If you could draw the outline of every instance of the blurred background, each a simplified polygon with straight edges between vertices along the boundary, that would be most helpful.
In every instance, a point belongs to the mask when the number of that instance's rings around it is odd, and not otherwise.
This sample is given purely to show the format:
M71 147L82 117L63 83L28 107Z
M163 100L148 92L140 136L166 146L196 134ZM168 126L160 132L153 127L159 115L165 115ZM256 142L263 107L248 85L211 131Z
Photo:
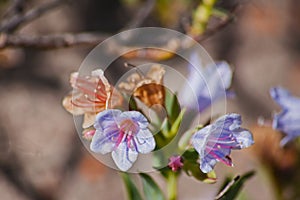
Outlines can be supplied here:
M0 189L1 199L17 200L42 199L80 200L85 199L124 199L124 188L117 171L108 168L93 158L82 145L75 128L72 115L65 111L61 104L62 99L71 89L69 82L70 73L76 71L87 54L102 40L123 30L136 27L152 26L165 27L184 32L185 26L191 19L193 13L201 1L191 0L106 0L70 1L46 0L42 1L32 0L0 0L0 139ZM254 134L255 146L232 155L235 165L234 169L219 164L216 168L219 182L212 185L199 182L184 175L179 180L179 199L213 199L225 176L240 174L253 169L257 174L246 185L239 199L300 199L300 176L297 152L300 150L293 144L283 148L279 148L279 142L283 135L268 128L255 125L259 116L270 120L273 112L280 109L272 100L269 94L270 87L280 85L286 87L295 95L300 96L300 0L219 0L215 5L233 16L232 20L223 22L211 20L208 25L208 31L201 43L214 60L227 60L234 68L233 88L236 92L236 98L228 101L228 112L237 112L242 114L244 123ZM164 188L164 182L158 178L159 184ZM169 61L176 67L176 62Z

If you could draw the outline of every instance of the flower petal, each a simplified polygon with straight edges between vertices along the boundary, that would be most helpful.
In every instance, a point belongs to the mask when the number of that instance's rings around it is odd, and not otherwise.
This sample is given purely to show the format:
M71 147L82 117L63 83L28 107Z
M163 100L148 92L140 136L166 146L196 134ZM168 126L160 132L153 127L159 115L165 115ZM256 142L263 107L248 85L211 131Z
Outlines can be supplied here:
M112 157L114 161L118 168L122 171L126 171L131 168L134 162L136 161L138 154L133 148L127 148L127 146L126 142L123 142L118 146L119 147L112 152Z
M201 101L199 100L206 99L210 99L212 103L213 102L218 99L226 97L226 89L230 88L232 77L232 72L229 66L226 62L220 62L215 65L216 64L211 64L207 66L204 70L202 74L205 79L204 78L205 83L205 87L203 91L199 90L198 99L199 103L201 103Z
M114 143L113 139L115 136L116 138L119 133L118 130L114 129L116 130L110 130L110 132L106 131L102 131L96 130L95 134L92 139L90 146L91 151L98 153L105 154L111 152L115 146L115 141Z
M200 168L203 173L207 173L211 171L212 171L217 162L217 160L213 158L209 157L206 157L202 159L200 157Z
M188 67L189 70L188 81L183 91L180 95L179 98L183 105L187 107L194 108L198 105L197 109L201 112L211 105L214 101L222 97L226 97L226 90L230 87L232 79L232 71L228 63L224 62L220 62L216 64L210 64L206 66L203 66L203 62L197 53L193 53L190 60L190 64ZM195 95L197 99L197 102L194 102Z
M84 109L83 109L79 107L74 106L72 103L72 94L68 94L63 100L62 103L63 107L69 112L74 115L81 115L85 113Z
M254 141L252 135L248 130L244 129L241 128L239 131L233 133L233 134L235 137L240 147L241 148L245 148L249 147L254 144Z
M276 88L271 88L270 93L271 97L282 107L288 109L293 109L298 108L299 111L300 109L300 99L293 96L291 94L289 91L281 87L274 87Z
M151 132L147 129L140 129L140 130L137 134L134 141L138 152L144 154L151 152L153 150L154 150L156 144L153 136Z
M230 131L232 131L239 128L241 125L242 124L241 115L234 113L230 113L232 114L227 114L219 118L215 121L215 126L220 127L221 127Z
M287 133L291 133L296 131L300 132L300 122L299 124L300 118L300 112L294 109L292 110L285 110L278 114L274 115L273 122L272 127L273 125L273 128L284 132ZM300 104L299 105L300 107Z
M210 125L201 129L194 134L191 141L192 143L192 144L198 153L199 153L200 157L203 157L205 155L204 151L206 146L207 140L208 137L211 131L211 125Z
M101 112L96 116L96 120L94 126L97 129L102 129L109 128L111 126L115 126L117 121L119 117L122 112L120 110L114 109L109 109Z
M227 62L224 61L216 63L217 69L219 73L219 76L223 78L222 79L225 89L227 89L231 86L232 78L233 74L231 68Z
M143 129L148 127L148 121L145 116L141 113L137 111L127 111L123 112L120 116L122 118L131 118L131 119L139 124L139 128Z
M275 87L270 90L270 93L273 99L282 107L282 111L279 113L274 115L273 119L272 128L281 131L288 135L280 142L281 146L285 145L287 143L293 139L299 136L300 136L300 114L299 116L300 110L300 98L295 97L291 95L291 93L287 90L281 87Z
M85 129L91 126L95 123L96 114L94 113L85 113L84 116L84 120L82 126L84 129Z

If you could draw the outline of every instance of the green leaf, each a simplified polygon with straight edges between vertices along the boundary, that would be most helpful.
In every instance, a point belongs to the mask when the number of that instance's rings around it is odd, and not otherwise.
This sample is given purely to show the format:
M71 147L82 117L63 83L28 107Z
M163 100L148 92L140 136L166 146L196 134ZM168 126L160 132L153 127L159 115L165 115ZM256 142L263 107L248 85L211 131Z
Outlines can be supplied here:
M128 200L142 200L142 198L137 188L133 182L130 177L127 173L121 173L122 178L126 188Z
M185 171L188 176L191 176L198 180L205 182L210 184L215 183L217 178L215 172L213 171L209 173L204 173L200 170L200 166L198 162L198 160L199 156L195 149L191 148L184 152L184 154L182 155L184 162L183 170Z
M160 200L165 200L165 198L161 190L155 182L149 175L142 173L140 173L140 176L142 180L143 187L145 198L148 200L153 200L151 199Z
M183 118L184 114L186 110L184 109L182 110L181 111L176 119L172 125L171 129L170 130L170 136L171 138L175 136L177 133Z
M170 129L171 126L167 118L165 118L161 126L161 132L165 138L165 136L168 136L169 132L171 128Z
M165 106L167 113L169 121L173 124L177 118L179 114L181 109L180 110L180 105L176 96L176 92L174 95L170 90L166 89L165 92Z
M130 96L129 99L129 110L138 110L138 107L136 102L133 96Z
M187 161L197 162L198 158L199 158L199 154L197 152L194 148L191 148L187 150L183 153L182 157Z
M219 193L216 197L215 199L222 200L232 200L236 198L237 197L245 182L246 181L254 175L255 173L254 171L250 171L241 176L237 176L233 179L230 181L228 181L228 178L226 179L224 184Z
M170 128L165 128L169 126L168 125L166 121L164 121L162 129L161 129L163 134L165 138L170 139L171 139L176 136L176 135L178 131L183 118L184 112L185 114L185 109L183 109L179 114L176 119L173 123Z

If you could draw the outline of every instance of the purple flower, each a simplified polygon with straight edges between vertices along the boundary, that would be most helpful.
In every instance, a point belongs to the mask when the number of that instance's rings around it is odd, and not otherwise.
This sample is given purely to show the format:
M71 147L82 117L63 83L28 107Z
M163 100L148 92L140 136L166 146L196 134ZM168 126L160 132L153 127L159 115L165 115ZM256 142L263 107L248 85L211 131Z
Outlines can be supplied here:
M286 134L286 137L285 137L281 140L280 145L283 146L293 139L298 136L300 136L300 98L295 97L291 95L288 91L280 87L275 87L270 90L271 97L281 106L282 110L281 112L274 115L273 120L273 125L272 123L273 129L275 129L281 131Z
M192 143L194 147L199 154L200 160L200 168L202 172L207 173L213 170L214 167L217 162L220 161L229 166L233 166L232 162L229 156L231 152L231 149L240 149L245 148L250 146L254 143L252 135L249 131L245 129L240 127L242 122L240 114L227 114L217 119L214 123L203 128L198 131L193 135L192 139Z
M183 164L181 156L173 156L169 158L169 162L168 165L171 169L171 170L175 172L182 168L183 166Z
M155 147L155 142L154 138L152 134L147 127L148 127L148 122L146 118L139 112L135 111L128 111L122 112L119 110L113 109L109 109L99 113L96 118L94 126L96 130L95 134L90 145L90 149L94 152L104 154L112 152L112 157L115 163L120 170L125 171L132 167L133 164L136 160L139 153L145 154L151 152Z
M223 97L224 99L226 96L226 90L230 87L232 78L232 71L228 63L224 62L219 62L216 64L210 64L204 68L202 62L199 57L195 52L191 57L190 65L188 67L188 79L187 83L184 87L183 91L180 95L179 98L183 105L189 108L193 109L197 109L201 112L207 108L215 101Z

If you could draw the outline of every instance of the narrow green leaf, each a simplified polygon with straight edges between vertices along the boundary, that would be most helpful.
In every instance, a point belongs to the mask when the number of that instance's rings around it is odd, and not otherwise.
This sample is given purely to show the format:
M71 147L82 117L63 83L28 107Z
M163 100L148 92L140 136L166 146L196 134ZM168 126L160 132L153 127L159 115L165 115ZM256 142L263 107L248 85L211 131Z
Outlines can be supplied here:
M235 177L235 178L228 182L228 178L224 181L228 183L226 184L222 184L224 185L215 199L220 200L232 200L236 198L237 197L245 182L255 174L254 171L250 171L245 174L244 175Z
M142 180L143 187L145 198L148 200L154 200L152 199L159 200L165 200L165 198L161 190L155 182L149 175L142 173L140 173L140 176Z
M133 96L132 96L130 97L129 98L129 110L138 110L138 107L136 102Z
M167 113L169 121L170 121L172 125L177 118L180 112L180 105L176 96L176 92L174 95L170 90L166 89L165 92L165 106Z
M167 118L165 118L161 126L161 132L164 136L164 137L168 136L170 129L170 124Z
M181 111L176 119L172 125L170 132L170 133L169 137L172 138L177 134L179 128L183 118L184 114L186 110L184 109L182 110Z
M128 200L142 200L142 198L137 188L133 182L130 177L127 173L121 173L122 178L125 185L125 186L127 193Z

